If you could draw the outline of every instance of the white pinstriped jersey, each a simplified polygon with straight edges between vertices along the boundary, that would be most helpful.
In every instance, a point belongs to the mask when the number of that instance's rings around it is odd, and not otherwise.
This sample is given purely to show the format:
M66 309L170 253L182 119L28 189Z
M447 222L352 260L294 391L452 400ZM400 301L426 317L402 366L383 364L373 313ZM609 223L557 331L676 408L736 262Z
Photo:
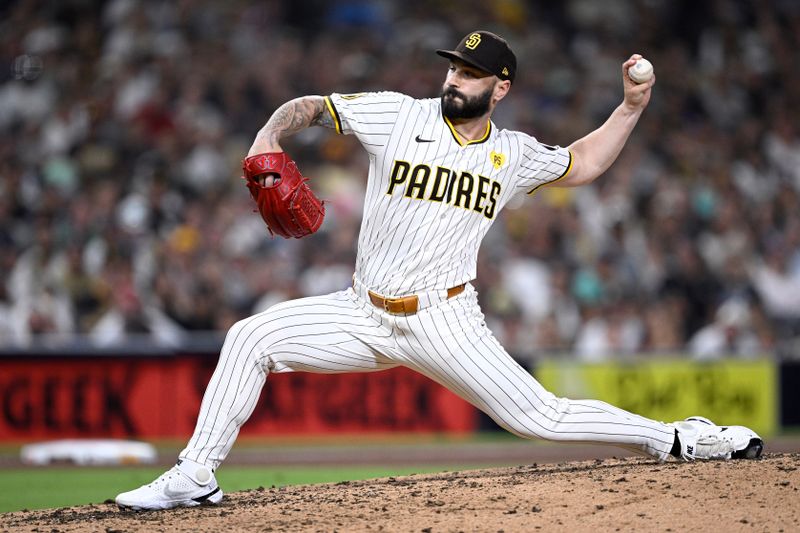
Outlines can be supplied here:
M356 277L373 290L386 296L398 296L453 287L475 278L480 243L503 206L515 195L529 193L566 175L571 167L572 157L568 149L544 145L525 133L499 129L489 120L484 137L474 141L463 141L442 112L440 99L415 99L393 91L349 95L333 94L325 100L335 120L337 132L356 136L369 154L370 166L356 264Z

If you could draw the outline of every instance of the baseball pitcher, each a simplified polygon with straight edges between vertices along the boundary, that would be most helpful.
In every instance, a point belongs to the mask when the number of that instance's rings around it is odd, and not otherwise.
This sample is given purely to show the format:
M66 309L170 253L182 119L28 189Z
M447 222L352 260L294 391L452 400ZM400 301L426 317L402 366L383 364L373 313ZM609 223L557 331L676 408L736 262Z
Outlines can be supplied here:
M545 186L573 187L593 182L614 162L649 102L655 78L636 84L627 73L641 56L635 54L621 65L624 99L602 126L567 147L545 145L526 133L499 129L490 119L495 108L512 89L517 69L516 57L504 39L486 30L467 34L454 50L436 50L450 62L440 98L418 99L392 92L304 96L281 105L259 132L244 163L244 178L271 233L294 239L315 232L323 222L324 206L314 195L292 159L281 149L280 140L314 125L356 136L370 157L369 174L352 287L336 293L284 302L235 324L227 334L217 366L204 395L195 432L173 468L148 485L116 496L118 506L136 509L159 509L219 502L223 496L213 473L227 456L241 428L252 413L269 373L301 371L330 373L379 371L402 365L422 373L481 409L508 431L525 438L615 445L664 461L672 457L685 460L759 457L764 444L757 434L741 426L720 427L699 416L668 424L638 416L600 401L559 398L546 390L506 352L486 326L471 280L475 278L479 245L501 210L516 195L528 195Z

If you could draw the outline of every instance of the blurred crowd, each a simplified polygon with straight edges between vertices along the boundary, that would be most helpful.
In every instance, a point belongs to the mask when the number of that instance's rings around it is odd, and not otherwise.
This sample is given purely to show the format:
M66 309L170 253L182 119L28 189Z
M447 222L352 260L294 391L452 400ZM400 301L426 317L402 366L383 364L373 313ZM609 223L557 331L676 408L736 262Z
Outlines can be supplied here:
M87 338L96 346L111 346L142 334L160 345L177 346L201 332L224 331L236 321L286 299L344 289L351 281L368 161L356 140L313 127L284 143L329 207L321 232L303 240L270 239L239 176L240 164L259 128L280 104L297 96L386 89L421 97L437 97L448 66L432 50L452 47L471 29L488 29L507 37L520 60L517 80L494 116L497 126L529 132L544 143L566 145L600 125L622 98L620 63L637 52L654 62L657 80L651 103L615 165L592 185L576 189L549 189L505 210L483 243L476 284L487 322L504 345L521 359L559 351L590 361L640 354L686 353L698 358L775 356L800 358L800 4L794 1L574 0L556 2L513 0L261 0L108 0L16 0L0 4L0 348L60 345Z

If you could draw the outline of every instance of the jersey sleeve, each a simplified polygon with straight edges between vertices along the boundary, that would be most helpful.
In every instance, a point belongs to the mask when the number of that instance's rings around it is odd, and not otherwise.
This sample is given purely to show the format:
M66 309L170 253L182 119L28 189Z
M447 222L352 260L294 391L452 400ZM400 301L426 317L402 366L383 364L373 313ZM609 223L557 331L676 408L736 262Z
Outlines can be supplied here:
M326 104L334 120L337 133L346 134L354 134L368 151L376 151L385 147L399 117L402 104L408 97L400 93L388 92L365 92L367 93L345 94L334 93L325 97Z
M558 146L552 146L541 143L534 138L524 134L519 136L518 140L521 146L516 179L517 190L532 194L542 187L563 178L568 175L572 167L573 159L572 153L566 148Z

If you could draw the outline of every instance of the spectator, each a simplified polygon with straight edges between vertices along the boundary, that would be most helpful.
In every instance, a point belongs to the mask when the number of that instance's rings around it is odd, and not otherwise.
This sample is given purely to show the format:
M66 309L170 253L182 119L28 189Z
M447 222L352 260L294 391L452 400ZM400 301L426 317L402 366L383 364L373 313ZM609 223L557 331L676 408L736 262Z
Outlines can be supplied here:
M789 263L788 254L783 242L776 242L770 246L763 261L754 265L751 270L751 278L758 294L764 303L764 308L767 314L775 323L780 331L785 335L792 335L800 332L800 276L788 270Z
M750 311L746 302L733 299L725 302L718 308L715 319L712 323L702 328L689 339L688 348L694 358L700 360L710 360L732 355L747 358L752 358L760 355L760 342L758 337L752 329Z

